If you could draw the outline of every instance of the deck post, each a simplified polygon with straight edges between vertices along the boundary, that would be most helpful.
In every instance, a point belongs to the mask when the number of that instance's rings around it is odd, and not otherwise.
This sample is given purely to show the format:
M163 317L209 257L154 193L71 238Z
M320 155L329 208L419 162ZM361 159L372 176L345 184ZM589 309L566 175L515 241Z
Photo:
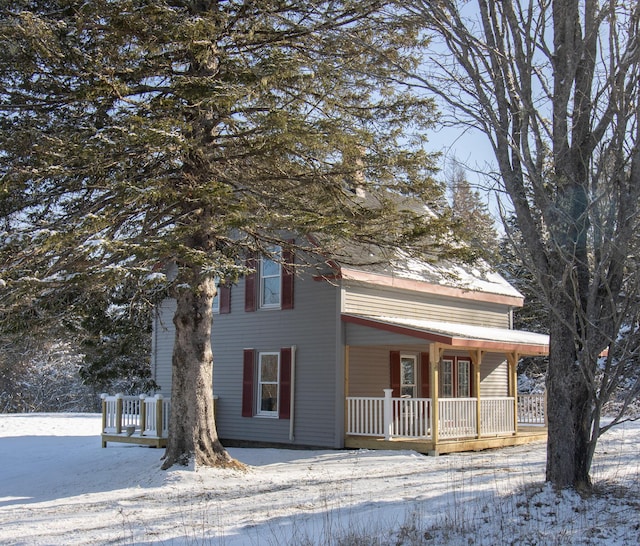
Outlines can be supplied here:
M156 403L156 436L160 438L163 432L163 397L160 393L155 395Z
M120 434L122 431L122 425L123 403L123 394L119 392L116 396L116 421L115 426L116 430L116 434Z
M146 395L141 393L139 397L140 399L140 436L143 436L146 429L146 401L145 403Z
M350 349L349 345L345 345L344 352L344 420L343 437L346 436L346 432L349 431L349 404L348 399L350 391L349 363L350 353Z
M481 378L481 373L482 351L480 350L470 351L473 368L474 378L474 387L472 395L476 397L476 436L479 440L482 436L481 411L480 386Z
M100 395L102 402L101 401L102 415L102 425L101 434L105 432L107 424L107 403L106 399L108 395L107 393L103 393ZM103 440L102 443L102 448L106 448L108 443Z
M391 439L392 435L393 414L392 401L392 397L393 389L384 389L384 395L383 418L383 427L385 435L385 440L388 441Z
M429 346L430 374L431 396L432 403L431 414L431 434L433 446L432 455L438 455L439 431L439 400L438 402L439 389L438 372L440 359L444 350L440 348L439 344L432 342Z
M517 375L517 365L519 360L519 356L518 352L508 353L507 355L509 374L509 384L510 396L512 396L514 400L514 421L513 425L514 435L517 435L518 431L518 398Z

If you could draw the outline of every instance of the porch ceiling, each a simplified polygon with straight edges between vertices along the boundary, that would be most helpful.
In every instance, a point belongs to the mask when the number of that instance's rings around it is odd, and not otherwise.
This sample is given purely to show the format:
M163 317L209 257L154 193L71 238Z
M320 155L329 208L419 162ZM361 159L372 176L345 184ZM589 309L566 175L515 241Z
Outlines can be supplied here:
M549 339L547 335L517 330L502 328L485 327L466 324L382 316L369 316L344 313L340 316L343 322L350 323L444 344L452 347L482 349L497 352L516 352L521 355L547 355L549 348Z

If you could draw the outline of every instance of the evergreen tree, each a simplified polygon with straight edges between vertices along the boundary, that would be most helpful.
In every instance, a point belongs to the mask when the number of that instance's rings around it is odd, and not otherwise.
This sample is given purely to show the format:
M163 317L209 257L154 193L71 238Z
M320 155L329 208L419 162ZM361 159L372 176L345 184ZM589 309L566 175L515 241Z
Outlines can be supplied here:
M76 307L91 290L133 283L146 292L167 289L176 300L171 423L164 468L194 458L199 465L236 465L218 440L213 417L211 330L216 277L231 282L247 271L245 258L255 252L269 254L274 245L328 254L347 240L386 247L402 244L406 252L439 251L435 241L446 241L446 217L425 216L396 198L401 195L427 204L437 213L444 191L431 177L433 159L422 151L423 133L433 121L432 102L418 99L398 84L398 76L417 66L416 47L421 45L421 32L388 1L208 0L6 0L0 10L0 190L0 211L4 232L0 239L1 315L64 313L64 300ZM312 248L305 235L313 233L318 246ZM175 276L159 275L171 263ZM366 207L355 187L367 193Z
M493 264L499 256L499 240L494 221L489 211L488 206L482 199L479 191L472 188L468 180L464 168L457 162L453 162L447 177L451 198L452 220L456 226L456 233L469 244L474 254L487 260Z

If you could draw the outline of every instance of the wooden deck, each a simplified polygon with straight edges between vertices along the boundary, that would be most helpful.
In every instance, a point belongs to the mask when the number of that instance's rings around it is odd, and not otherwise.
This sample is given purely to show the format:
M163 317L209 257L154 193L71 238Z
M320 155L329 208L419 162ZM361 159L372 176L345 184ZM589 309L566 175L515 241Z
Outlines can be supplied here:
M101 395L102 401L102 426L101 439L103 448L107 447L107 442L113 442L146 445L159 448L166 447L168 434L168 426L170 410L170 400L164 400L160 394L150 398L144 395L134 396L127 396L120 394L111 397L105 393Z
M547 442L547 428L543 426L520 426L516 434L508 436L499 436L476 438L454 439L440 440L436 446L432 440L425 439L393 438L387 441L383 437L345 436L345 448L358 449L411 450L430 455L435 455L468 451L477 451L528 444L536 442Z
M134 444L145 445L156 448L162 448L166 447L167 438L165 437L140 435L139 431L129 436L127 433L119 433L121 434L104 432L101 434L102 444L103 448L107 447L107 442L114 442Z

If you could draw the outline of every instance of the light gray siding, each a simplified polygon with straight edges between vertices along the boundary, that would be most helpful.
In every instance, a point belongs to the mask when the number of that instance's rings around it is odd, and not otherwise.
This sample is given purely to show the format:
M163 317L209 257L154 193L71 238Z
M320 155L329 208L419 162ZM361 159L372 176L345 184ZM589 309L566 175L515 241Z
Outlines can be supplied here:
M244 281L233 287L231 293L231 314L214 315L212 339L214 362L213 393L218 396L216 420L219 436L223 439L333 447L342 447L343 435L335 423L342 420L342 390L341 367L343 355L340 348L339 290L329 283L316 281L308 277L296 277L295 282L295 304L293 310L259 310L252 312L244 312ZM275 351L296 345L293 440L290 439L290 420L261 417L242 418L243 350ZM157 339L156 372L157 380L168 377L167 371L171 366L171 353L173 345L172 302L167 302L161 307L162 337ZM169 389L163 385L163 393Z
M153 354L152 367L154 378L160 388L159 392L166 397L170 397L171 393L172 361L172 355L175 332L174 326L172 320L176 307L175 300L164 300L156 311L156 315L153 324L153 337L152 350Z
M510 308L506 305L428 294L351 282L345 284L344 312L372 316L388 316L471 324L481 326L508 328L510 324Z
M504 354L497 353L484 353L480 369L481 377L481 386L480 397L501 397L508 396L508 365Z

